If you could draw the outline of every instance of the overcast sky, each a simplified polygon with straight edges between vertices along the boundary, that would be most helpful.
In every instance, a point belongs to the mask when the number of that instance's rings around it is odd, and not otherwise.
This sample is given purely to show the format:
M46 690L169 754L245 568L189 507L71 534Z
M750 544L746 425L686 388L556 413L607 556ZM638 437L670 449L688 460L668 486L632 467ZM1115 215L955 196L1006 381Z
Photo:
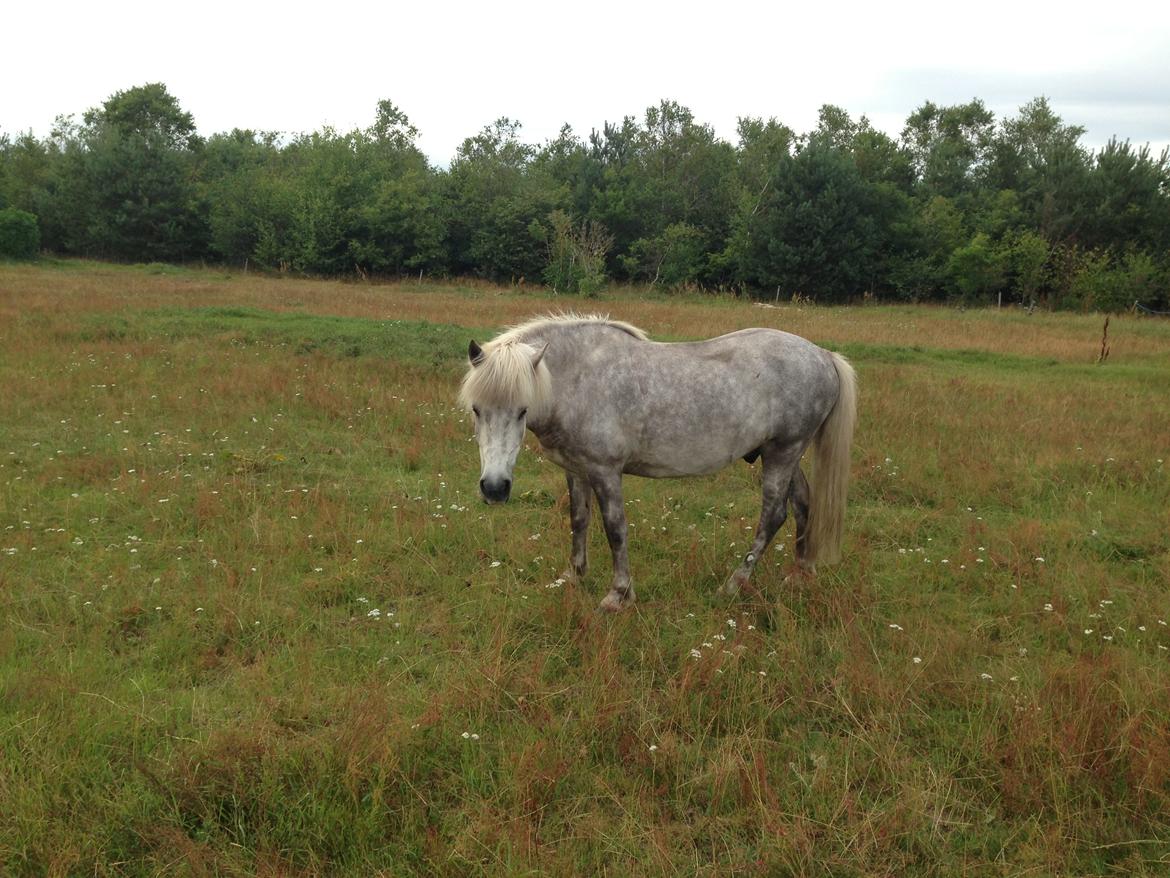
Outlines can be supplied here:
M369 126L378 99L392 99L421 131L420 146L435 163L447 164L461 141L501 115L522 121L524 140L540 144L569 122L580 135L669 97L732 142L738 116L774 117L801 132L813 127L819 105L832 102L897 137L908 114L927 100L946 105L981 97L1000 119L1034 96L1045 95L1064 120L1088 128L1083 143L1096 149L1113 135L1160 150L1170 143L1170 3L905 2L866 3L622 2L380 2L258 3L209 0L199 3L65 1L7 4L3 17L0 132L47 134L57 114L80 114L119 90L154 81L164 82L205 136L237 127L290 133Z

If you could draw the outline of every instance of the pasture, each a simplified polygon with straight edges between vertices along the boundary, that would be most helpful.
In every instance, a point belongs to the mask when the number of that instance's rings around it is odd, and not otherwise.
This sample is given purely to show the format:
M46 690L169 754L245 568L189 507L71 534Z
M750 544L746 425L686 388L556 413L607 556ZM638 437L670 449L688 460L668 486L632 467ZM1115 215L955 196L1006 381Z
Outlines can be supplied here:
M1007 875L1170 874L1170 322L1113 317L1109 356L1100 366L1100 316L884 306L829 308L615 292L596 302L479 285L339 283L65 261L0 269L0 873L8 875ZM570 551L564 476L531 442L516 465L512 502L488 509L475 495L479 463L468 417L454 406L469 337L484 340L509 323L566 306L605 311L665 340L694 339L753 325L781 327L848 355L860 378L860 410L842 563L791 581L791 520L737 599L715 595L751 540L759 506L758 468L741 463L709 479L625 482L636 605L613 617L594 612L610 581L609 553L595 517L588 579L576 586L556 583Z

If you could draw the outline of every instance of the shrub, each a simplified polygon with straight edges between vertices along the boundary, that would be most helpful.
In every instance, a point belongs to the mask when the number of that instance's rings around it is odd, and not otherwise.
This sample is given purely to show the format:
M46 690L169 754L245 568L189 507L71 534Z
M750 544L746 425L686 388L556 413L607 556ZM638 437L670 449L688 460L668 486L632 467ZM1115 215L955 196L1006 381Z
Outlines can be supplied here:
M978 232L967 245L955 249L946 266L953 283L965 301L972 304L989 302L1004 287L1004 258L987 235Z
M13 208L0 210L0 257L23 259L35 259L40 247L40 232L36 215Z
M548 244L548 262L544 272L544 280L557 291L593 296L600 292L605 283L605 257L613 243L613 239L600 224L589 222L576 226L569 216L562 211L556 210L549 217L553 229Z

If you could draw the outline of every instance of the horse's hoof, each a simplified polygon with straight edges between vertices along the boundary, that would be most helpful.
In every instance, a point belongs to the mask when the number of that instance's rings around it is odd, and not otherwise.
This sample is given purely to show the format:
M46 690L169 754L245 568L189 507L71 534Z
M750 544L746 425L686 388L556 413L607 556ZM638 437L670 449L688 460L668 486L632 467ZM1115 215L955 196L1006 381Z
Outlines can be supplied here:
M791 569L789 573L784 576L782 580L783 583L792 583L798 581L804 581L816 577L816 568L815 563L807 564L799 561L796 566Z
M632 597L615 591L610 591L600 603L597 609L601 612L615 613L620 611L633 602Z
M719 595L727 597L733 597L737 595L749 579L748 575L737 572L732 574L718 590Z

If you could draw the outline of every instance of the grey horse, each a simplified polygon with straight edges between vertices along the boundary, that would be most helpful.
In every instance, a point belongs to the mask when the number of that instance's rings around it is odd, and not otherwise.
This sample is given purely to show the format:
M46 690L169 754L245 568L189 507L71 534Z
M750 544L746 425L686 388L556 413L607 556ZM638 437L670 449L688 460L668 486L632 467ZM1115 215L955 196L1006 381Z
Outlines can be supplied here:
M659 478L711 474L741 458L751 463L762 457L763 504L753 546L720 590L734 595L744 584L793 505L796 522L796 557L802 568L814 570L816 561L832 562L839 558L856 409L856 379L846 359L795 335L768 328L745 329L705 341L681 343L656 343L635 326L603 317L566 314L539 318L512 328L482 346L470 341L469 366L460 390L460 402L472 412L481 460L480 494L487 503L502 503L510 496L513 470L526 428L537 435L546 457L566 470L573 546L565 579L578 580L587 569L587 532L593 496L597 498L613 559L613 581L600 609L618 611L635 600L627 552L627 525L622 494L622 474ZM812 489L798 463L811 442L814 460Z

